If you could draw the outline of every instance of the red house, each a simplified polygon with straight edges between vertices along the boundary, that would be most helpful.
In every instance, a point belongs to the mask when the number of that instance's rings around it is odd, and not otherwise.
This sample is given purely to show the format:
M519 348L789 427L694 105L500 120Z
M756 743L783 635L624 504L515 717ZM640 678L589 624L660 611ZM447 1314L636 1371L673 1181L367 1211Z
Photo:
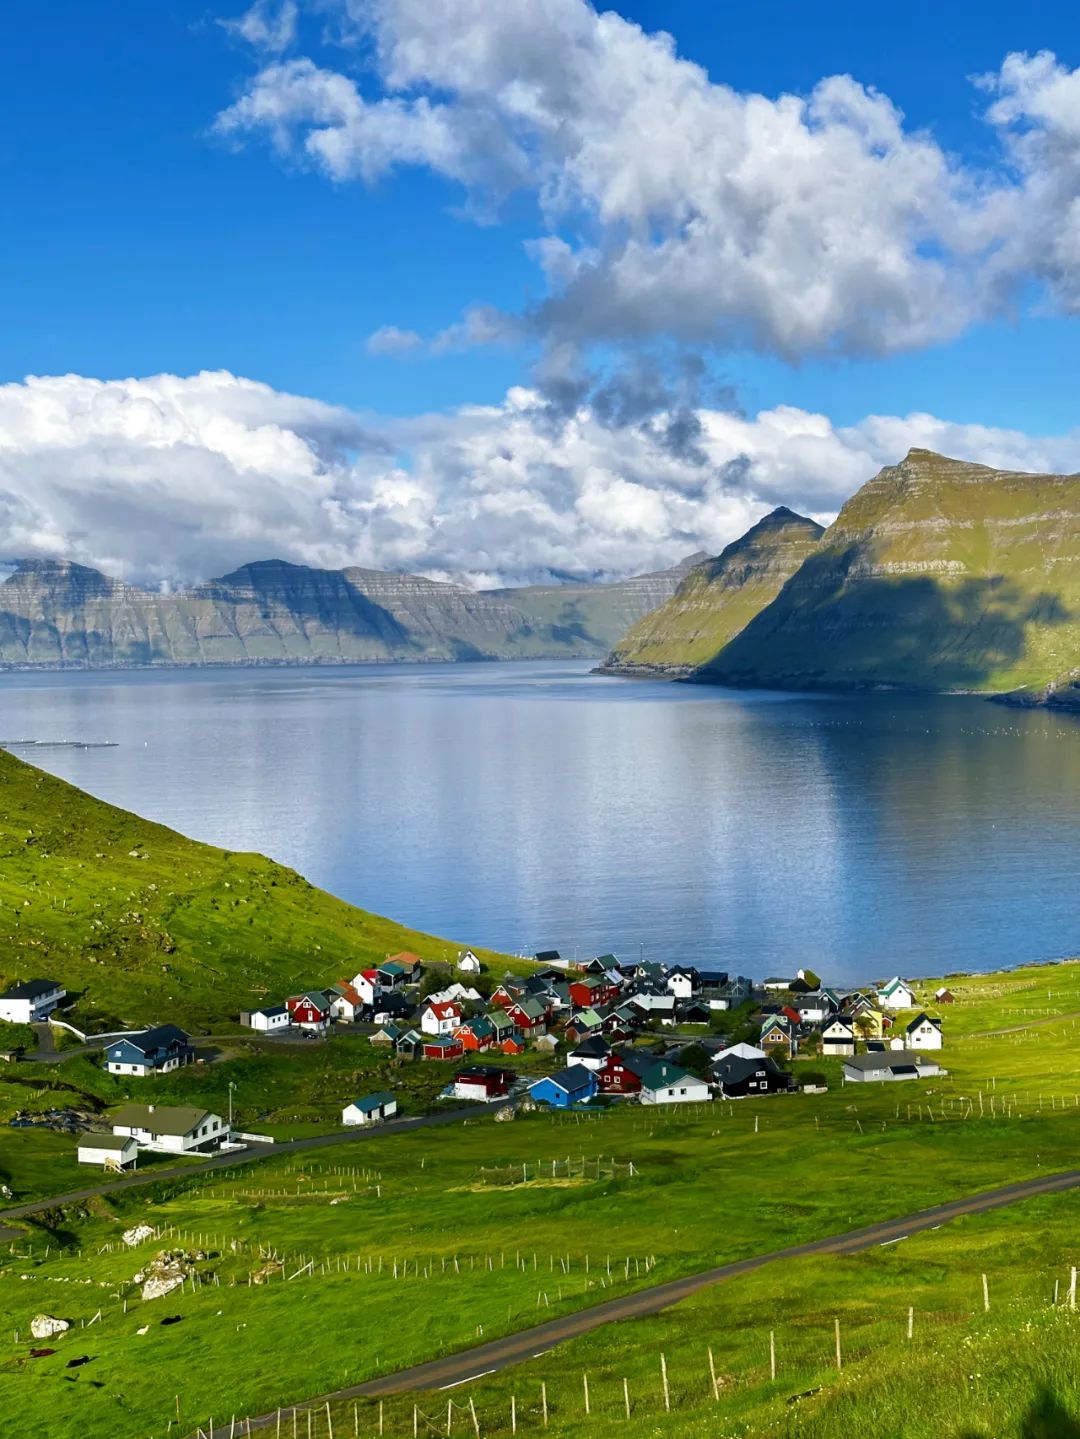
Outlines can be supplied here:
M435 1038L425 1039L423 1045L423 1059L428 1060L452 1060L462 1057L464 1050L462 1043L456 1037L448 1036L441 1036Z
M598 1007L613 1002L620 994L620 987L601 976L588 976L571 980L569 984L570 997L574 1005L579 1008Z
M476 1066L456 1072L454 1085L455 1097L467 1099L489 1100L506 1096L513 1081L516 1077L515 1071L509 1069L484 1066Z
M466 1052L483 1050L489 1048L495 1040L495 1030L490 1020L483 1016L467 1021L453 1031L453 1037L461 1042Z
M604 1060L600 1068L595 1072L601 1093L614 1094L633 1094L641 1091L641 1081L639 1075L631 1068L617 1051L612 1051Z
M525 986L507 982L503 982L493 991L490 1002L505 1009L523 995Z
M330 1025L331 1006L323 992L310 992L288 998L286 1004L292 1024L313 1031L326 1030Z
M547 1025L550 1012L547 1006L540 1000L533 998L526 998L506 1004L504 1008L507 1015L521 1032L527 1037L543 1031Z
M514 1056L524 1053L525 1049L525 1045L523 1040L516 1036L510 1036L502 1041L499 1047L500 1051L504 1054Z

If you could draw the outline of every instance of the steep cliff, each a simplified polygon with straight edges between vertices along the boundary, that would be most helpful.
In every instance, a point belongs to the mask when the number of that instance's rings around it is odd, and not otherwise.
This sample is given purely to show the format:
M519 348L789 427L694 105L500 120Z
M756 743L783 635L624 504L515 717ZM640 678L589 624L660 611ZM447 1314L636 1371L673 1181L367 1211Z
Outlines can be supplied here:
M876 688L993 692L1046 684L1075 664L1080 651L1080 476L999 471L914 448L900 464L885 468L856 493L779 595L693 677L707 682L754 687L859 689Z
M353 568L333 572L274 560L249 564L225 576L172 594L151 593L67 561L23 560L0 586L0 665L90 668L141 665L179 665L590 657L602 655L622 628L673 593L686 567L614 584L552 586L481 592L417 576Z
M775 598L784 583L813 550L824 531L822 526L782 507L769 514L716 557L695 564L670 600L636 622L623 636L600 668L603 673L680 677L712 659L750 620Z

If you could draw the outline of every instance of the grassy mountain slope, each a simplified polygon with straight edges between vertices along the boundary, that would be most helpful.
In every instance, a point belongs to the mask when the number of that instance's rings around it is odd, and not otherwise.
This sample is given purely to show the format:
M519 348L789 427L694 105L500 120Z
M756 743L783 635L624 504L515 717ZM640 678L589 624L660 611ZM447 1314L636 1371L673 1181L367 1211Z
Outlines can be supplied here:
M267 663L340 663L589 657L604 654L621 631L673 593L687 565L613 584L572 584L483 591L419 576L356 568L325 570L273 560L246 565L228 575L168 595L141 590L84 566L56 560L23 560L0 586L0 666L94 668L139 665L209 665Z
M813 550L824 531L821 526L781 506L714 557L694 567L668 602L637 621L622 637L601 667L602 672L682 676L713 658L748 622L776 597L784 583Z
M459 947L354 908L313 886L295 872L256 854L231 853L197 842L100 801L0 750L0 983L46 975L64 982L69 992L84 991L76 1010L77 1018L127 1025L173 1020L192 1027L212 1026L241 1009L312 984L327 984L393 952L407 950L433 960L452 960Z
M999 471L915 449L898 465L884 469L849 500L820 542L775 600L694 677L725 684L791 688L869 688L881 686L938 691L1002 691L1045 684L1075 664L1080 651L1080 477Z

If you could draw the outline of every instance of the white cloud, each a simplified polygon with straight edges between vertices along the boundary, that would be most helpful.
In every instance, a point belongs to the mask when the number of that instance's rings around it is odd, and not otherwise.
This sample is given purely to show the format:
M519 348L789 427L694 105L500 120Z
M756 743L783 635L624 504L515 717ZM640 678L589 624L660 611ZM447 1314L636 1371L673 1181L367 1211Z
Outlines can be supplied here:
M393 325L384 325L368 336L365 345L368 352L377 356L403 356L415 351L423 345L422 337L414 330L400 328Z
M254 4L238 18L222 22L225 27L259 50L277 53L286 49L295 41L299 14L297 0L281 0L280 4L272 0L255 0Z
M519 583L555 572L614 577L660 567L700 548L714 553L780 502L826 520L858 485L916 444L1007 467L1056 470L1080 468L1080 431L1044 440L1008 430L951 423L931 415L873 416L852 427L836 428L823 416L783 406L748 417L711 409L694 413L694 446L672 445L663 417L611 429L585 406L560 418L532 390L512 389L501 404L381 421L224 373L104 381L67 374L0 386L0 557L67 557L139 582L182 583L221 574L249 560L276 557L314 565L410 569L486 583Z
M369 73L360 78L300 60L264 69L217 123L234 139L266 132L282 154L300 154L335 180L373 179L400 165L423 165L491 198L519 186L534 192L547 228L532 247L549 289L531 319L552 344L630 344L662 338L697 346L749 345L791 358L824 353L885 353L944 340L1013 301L1026 280L1035 279L1066 309L1080 308L1080 71L1069 71L1049 55L1009 55L998 74L979 82L993 96L986 117L1002 145L990 169L951 157L928 133L910 129L891 99L845 75L823 78L807 96L738 93L677 53L673 40L578 0L328 0L346 22Z

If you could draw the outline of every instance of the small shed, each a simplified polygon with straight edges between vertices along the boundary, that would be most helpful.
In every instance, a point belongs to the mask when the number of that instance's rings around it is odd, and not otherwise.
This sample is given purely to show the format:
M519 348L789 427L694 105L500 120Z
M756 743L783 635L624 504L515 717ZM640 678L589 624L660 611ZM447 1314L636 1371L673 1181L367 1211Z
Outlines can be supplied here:
M345 1107L342 1112L342 1125L369 1125L381 1123L397 1114L397 1102L395 1097L387 1092L381 1092L358 1099Z
M129 1135L92 1133L81 1137L77 1149L77 1159L79 1163L96 1165L111 1170L122 1169L136 1164L139 1146L137 1140Z

